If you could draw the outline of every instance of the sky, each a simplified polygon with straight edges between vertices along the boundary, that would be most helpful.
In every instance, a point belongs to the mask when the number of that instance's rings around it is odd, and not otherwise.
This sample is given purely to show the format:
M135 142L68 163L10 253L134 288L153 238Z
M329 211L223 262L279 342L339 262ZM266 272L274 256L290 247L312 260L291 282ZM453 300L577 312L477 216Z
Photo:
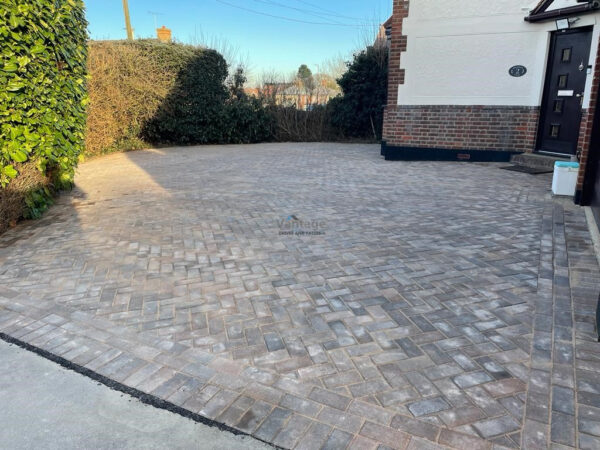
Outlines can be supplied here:
M391 14L392 0L129 0L130 15L136 37L155 37L155 22L159 27L164 25L173 30L173 37L180 42L199 44L208 44L233 56L234 61L244 60L254 79L264 72L275 72L286 75L296 71L301 64L306 64L315 72L319 72L325 61L341 56L347 59L368 37L374 39L378 24L384 22ZM85 0L91 39L126 39L122 0Z

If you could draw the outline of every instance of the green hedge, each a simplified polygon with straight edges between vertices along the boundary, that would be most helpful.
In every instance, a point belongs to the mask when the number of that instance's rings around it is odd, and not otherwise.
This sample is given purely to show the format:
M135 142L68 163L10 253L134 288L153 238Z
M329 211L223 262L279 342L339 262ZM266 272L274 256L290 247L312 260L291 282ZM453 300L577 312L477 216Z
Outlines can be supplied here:
M383 108L387 101L388 83L388 51L385 46L368 47L368 48L354 55L353 61L348 64L348 71L337 80L344 94L331 100L329 106L332 115L331 124L348 138L381 139L383 126Z
M152 143L167 144L195 144L216 143L222 141L222 121L225 103L229 97L225 84L228 73L227 63L219 53L213 50L203 49L194 49L186 59L183 67L177 72L175 82L171 90L154 116L143 126L142 137ZM160 46L156 48L170 48L177 51L179 45ZM173 52L171 58L177 58L179 52Z
M258 142L271 139L272 124L267 113L258 100L232 94L227 85L228 67L223 57L215 50L175 43L162 43L155 40L146 39L133 41L101 41L91 42L88 66L91 76L89 85L90 105L86 139L86 154L92 156L118 151L124 151L156 145L179 145Z
M83 0L0 0L0 186L6 190L19 175L19 168L33 163L56 189L71 185L78 158L83 149L86 115L86 44L87 36ZM48 197L49 189L35 193L27 192L30 216L37 216L44 208L44 197Z

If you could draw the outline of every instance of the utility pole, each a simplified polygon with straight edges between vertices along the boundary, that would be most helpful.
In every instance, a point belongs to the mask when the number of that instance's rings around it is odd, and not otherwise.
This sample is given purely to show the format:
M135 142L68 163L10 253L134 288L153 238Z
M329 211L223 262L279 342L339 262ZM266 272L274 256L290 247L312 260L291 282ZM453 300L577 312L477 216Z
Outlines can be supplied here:
M132 40L134 39L132 26L131 25L129 10L128 4L128 0L123 0L123 7L124 11L126 28L127 32L127 36L128 40Z

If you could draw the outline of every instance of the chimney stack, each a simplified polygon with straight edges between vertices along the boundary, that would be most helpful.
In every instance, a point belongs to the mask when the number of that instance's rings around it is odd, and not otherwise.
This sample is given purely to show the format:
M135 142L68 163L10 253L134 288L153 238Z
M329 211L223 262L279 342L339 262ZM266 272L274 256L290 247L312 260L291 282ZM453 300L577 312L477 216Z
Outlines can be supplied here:
M172 39L172 31L163 25L162 28L157 29L157 36L158 40L164 43L170 43Z

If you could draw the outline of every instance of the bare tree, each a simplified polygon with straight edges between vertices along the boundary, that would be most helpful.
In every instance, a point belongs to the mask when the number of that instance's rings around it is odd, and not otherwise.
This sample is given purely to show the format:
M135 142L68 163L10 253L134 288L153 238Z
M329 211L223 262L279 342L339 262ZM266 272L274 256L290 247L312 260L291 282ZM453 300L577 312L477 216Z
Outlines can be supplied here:
M215 50L223 56L230 69L227 83L234 83L235 70L230 70L233 68L241 68L247 79L253 82L252 66L249 53L242 53L239 46L234 45L224 37L220 36L211 36L207 35L200 29L195 29L194 33L188 38L187 43L197 47L208 48Z

